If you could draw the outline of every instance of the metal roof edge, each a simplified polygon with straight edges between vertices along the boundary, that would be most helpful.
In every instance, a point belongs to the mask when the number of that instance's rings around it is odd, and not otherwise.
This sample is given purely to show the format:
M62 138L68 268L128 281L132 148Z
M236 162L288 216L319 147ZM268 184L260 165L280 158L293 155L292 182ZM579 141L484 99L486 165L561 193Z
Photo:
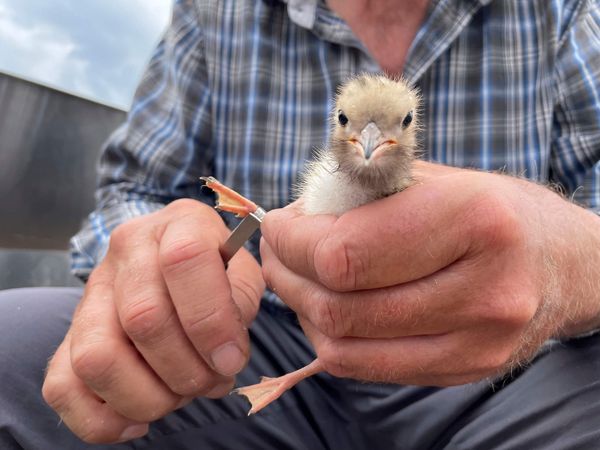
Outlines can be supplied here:
M128 110L116 104L104 101L88 96L70 91L35 79L20 75L11 71L0 68L0 75L4 75L15 79L24 81L31 84L37 85L42 87L90 102L113 109L124 112L128 112Z

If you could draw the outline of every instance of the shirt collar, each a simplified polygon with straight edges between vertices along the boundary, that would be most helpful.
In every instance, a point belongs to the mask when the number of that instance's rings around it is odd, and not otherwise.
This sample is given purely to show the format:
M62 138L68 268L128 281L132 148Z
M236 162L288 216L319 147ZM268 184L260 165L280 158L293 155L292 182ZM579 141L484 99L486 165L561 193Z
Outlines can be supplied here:
M448 48L460 33L469 23L474 14L482 7L486 6L494 0L432 0L427 17L416 36L409 50L404 69L404 75L409 81L416 82L444 50ZM280 0L287 4L288 15L291 21L304 28L310 30L320 38L332 42L361 49L368 55L368 51L344 21L326 6L325 0Z
M287 5L287 10L290 20L301 27L311 31L321 39L332 42L365 50L363 45L356 37L350 28L339 16L329 9L324 0L280 0Z
M287 3L287 7L288 15L291 21L304 28L308 29L312 29L315 22L318 0L283 0L284 3Z

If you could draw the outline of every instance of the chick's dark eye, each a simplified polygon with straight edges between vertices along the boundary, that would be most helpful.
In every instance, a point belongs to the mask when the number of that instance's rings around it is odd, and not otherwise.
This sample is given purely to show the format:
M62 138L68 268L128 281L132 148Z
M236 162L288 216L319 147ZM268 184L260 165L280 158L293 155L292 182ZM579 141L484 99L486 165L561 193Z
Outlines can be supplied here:
M340 112L338 116L338 120L341 126L345 126L348 122L348 118L347 117L344 113Z
M405 117L402 123L402 127L405 128L409 126L413 120L413 113L411 110Z

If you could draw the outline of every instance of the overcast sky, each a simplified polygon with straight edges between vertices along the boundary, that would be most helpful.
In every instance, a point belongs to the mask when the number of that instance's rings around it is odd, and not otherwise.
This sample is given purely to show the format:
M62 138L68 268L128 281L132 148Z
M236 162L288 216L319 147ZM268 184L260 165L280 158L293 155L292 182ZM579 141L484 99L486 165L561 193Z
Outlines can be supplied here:
M4 70L66 90L124 108L128 108L136 85L153 49L169 21L172 0L0 0L0 71Z

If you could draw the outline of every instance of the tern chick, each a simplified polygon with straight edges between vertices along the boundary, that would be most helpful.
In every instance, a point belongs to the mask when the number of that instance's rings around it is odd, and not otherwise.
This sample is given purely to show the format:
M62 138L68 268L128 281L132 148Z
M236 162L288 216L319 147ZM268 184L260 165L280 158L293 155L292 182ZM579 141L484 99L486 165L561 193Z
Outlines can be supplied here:
M411 183L411 168L417 147L419 94L402 79L392 79L377 75L362 75L351 79L339 89L331 116L332 134L327 148L318 151L316 159L308 164L295 191L295 196L303 199L305 214L334 214L339 216L348 210L403 190Z
M412 182L411 169L417 146L419 95L402 79L394 80L382 76L362 75L350 80L340 88L331 117L333 130L328 148L319 151L316 159L307 166L295 194L302 200L305 214L334 214L338 216L351 209L403 190ZM310 364L296 371L277 378L262 377L260 384L238 388L234 392L246 396L252 405L249 415L257 412L275 400L298 382L323 370L322 362L317 358Z

